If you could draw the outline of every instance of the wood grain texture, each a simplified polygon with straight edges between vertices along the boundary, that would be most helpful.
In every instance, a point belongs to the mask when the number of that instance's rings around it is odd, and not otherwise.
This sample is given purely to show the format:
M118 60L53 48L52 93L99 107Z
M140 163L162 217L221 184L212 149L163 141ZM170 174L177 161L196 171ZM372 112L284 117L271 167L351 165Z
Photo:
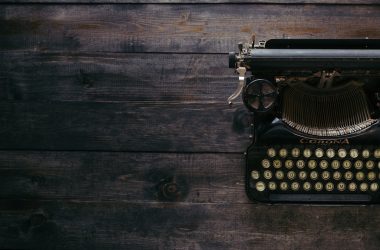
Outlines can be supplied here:
M0 12L0 50L62 51L113 52L170 52L225 53L236 50L236 43L249 41L254 33L257 39L286 38L380 38L380 6L343 5L338 7L334 5L286 5L258 4L230 5L202 4L198 5L184 4L133 4L117 5L2 5Z
M224 54L213 55L209 54L164 54L150 53L146 54L84 53L79 54L69 53L13 52L0 52L0 100L35 101L80 101L103 102L129 102L133 101L146 102L209 103L227 103L227 97L234 92L238 81L233 69L228 68L228 56ZM241 102L240 97L236 102Z
M225 104L211 104L207 105L193 104L102 103L60 102L22 102L1 102L0 107L0 149L47 150L93 150L116 151L203 152L244 152L249 143L248 135L250 130L251 117L244 107L238 106L231 108Z
M230 0L201 0L204 4L196 5L194 0L163 0L158 3L150 0L4 0L9 3L27 3L22 5L0 4L0 249L262 249L380 249L379 206L303 206L293 205L269 206L248 201L244 189L244 161L242 153L250 143L249 135L252 118L240 103L230 109L224 101L235 88L236 78L227 66L227 52L236 50L236 44L241 41L248 41L253 33L259 39L282 38L380 38L380 5L376 0L251 0L241 0L244 4L214 4ZM131 4L95 4L93 3L123 3ZM174 183L176 190L168 189Z
M179 3L184 4L192 3L197 4L201 3L214 4L228 3L237 4L253 3L280 4L332 4L337 5L348 4L365 5L376 4L380 3L376 0L314 0L240 0L236 1L232 0L2 0L2 3L65 3L69 3L73 4L78 3L96 3L100 4L115 3L137 3L144 4L148 3L157 4L168 4L166 3L175 4Z
M160 201L183 201L195 203L248 203L244 188L244 159L243 154L192 154L143 153L81 152L53 152L1 151L0 156L0 199L29 199L56 200L115 201L145 202ZM168 187L173 184L178 189L174 192L168 192Z
M100 202L85 202L73 201L69 202L49 201L8 200L1 204L0 230L0 248L7 249L168 249L331 249L362 249L373 250L378 249L380 233L379 224L380 213L378 207L359 207L287 206L272 206L257 204L228 204L150 203Z

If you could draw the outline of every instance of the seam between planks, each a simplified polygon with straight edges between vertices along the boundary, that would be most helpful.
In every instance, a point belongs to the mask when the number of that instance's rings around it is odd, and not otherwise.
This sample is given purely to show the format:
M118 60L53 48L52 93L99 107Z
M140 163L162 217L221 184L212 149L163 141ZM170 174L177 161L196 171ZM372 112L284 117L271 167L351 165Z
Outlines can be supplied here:
M346 5L350 6L354 5L361 6L369 6L367 5L379 6L380 3L373 1L346 1L342 2L331 0L333 1L325 1L319 2L311 0L309 2L308 0L296 2L292 1L254 1L250 2L246 1L236 2L227 1L207 2L184 1L162 2L158 3L153 1L149 1L137 2L126 0L109 0L111 1L103 0L88 0L66 1L35 0L27 1L5 0L0 3L0 5L21 4L39 4L62 5L66 4L81 5L110 4L139 5L185 5L185 4L192 5L216 5L220 4L229 5L326 5L339 6Z

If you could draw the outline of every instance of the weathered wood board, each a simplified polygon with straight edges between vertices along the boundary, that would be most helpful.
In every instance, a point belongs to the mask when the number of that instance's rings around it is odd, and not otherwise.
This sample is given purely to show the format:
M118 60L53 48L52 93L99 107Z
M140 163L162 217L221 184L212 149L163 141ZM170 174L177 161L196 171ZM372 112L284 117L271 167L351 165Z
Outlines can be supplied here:
M0 232L1 237L0 246L4 249L121 249L277 249L342 249L355 250L359 249L378 250L380 230L378 226L380 216L378 207L361 207L281 206L277 206L225 203L226 204L162 203L99 202L69 201L40 201L8 200L1 205Z
M79 51L104 52L160 52L227 53L236 49L238 42L248 42L254 33L257 39L285 38L380 38L380 26L375 24L380 23L380 6L354 5L331 5L241 4L226 5L222 4L171 4L81 5L48 5L2 5L0 11L0 49L10 49L40 51L64 51L68 52Z
M164 54L154 53L56 53L22 52L9 51L0 53L0 100L29 101L120 102L170 103L212 103L227 104L227 98L235 89L237 85L237 77L232 69L228 69L228 62L226 54Z
M188 153L184 154L152 153L99 152L47 151L0 151L0 198L22 198L46 200L63 199L94 201L100 200L109 201L149 202L160 201L164 202L172 200L193 203L247 203L249 199L245 197L244 183L241 178L244 174L243 162L244 158L243 154L206 154ZM165 196L165 184L176 183L178 192Z
M197 4L201 3L214 4L228 3L241 4L247 3L276 4L326 4L343 5L347 4L366 5L372 5L380 3L376 0L314 0L240 0L236 1L232 0L2 0L2 3L89 3L96 3L100 4L115 3L134 3L147 4L145 3L162 4L168 3L177 4L181 4L192 3Z
M243 107L231 109L225 104L159 104L115 103L39 102L1 102L0 107L0 149L31 150L86 150L109 151L145 151L168 152L244 152L250 141L249 136L251 117Z

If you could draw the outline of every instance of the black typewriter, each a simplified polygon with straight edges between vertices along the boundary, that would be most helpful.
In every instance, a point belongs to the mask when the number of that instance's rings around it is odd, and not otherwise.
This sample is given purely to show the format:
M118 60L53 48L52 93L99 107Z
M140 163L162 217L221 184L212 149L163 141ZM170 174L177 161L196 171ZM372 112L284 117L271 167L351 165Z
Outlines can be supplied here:
M253 113L253 142L246 151L246 188L248 196L253 200L272 203L282 202L301 203L356 203L363 204L380 203L380 40L366 39L345 40L295 39L273 39L265 42L238 44L239 53L229 53L229 67L234 68L239 75L238 89L228 100L230 104L241 92L245 106Z

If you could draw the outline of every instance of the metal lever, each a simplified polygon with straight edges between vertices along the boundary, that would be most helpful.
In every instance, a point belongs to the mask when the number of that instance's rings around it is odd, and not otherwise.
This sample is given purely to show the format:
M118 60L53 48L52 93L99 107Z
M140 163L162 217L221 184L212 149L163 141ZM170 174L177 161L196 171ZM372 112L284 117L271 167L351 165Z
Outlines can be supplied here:
M340 76L340 74L336 71L335 70L331 73L329 73L325 71L322 71L321 74L320 81L318 85L318 88L331 88L332 86L333 81L335 76Z
M234 93L228 98L228 104L231 105L232 105L232 101L238 97L241 93L245 83L245 79L246 69L245 67L238 67L236 70L239 75L239 81L238 86Z

